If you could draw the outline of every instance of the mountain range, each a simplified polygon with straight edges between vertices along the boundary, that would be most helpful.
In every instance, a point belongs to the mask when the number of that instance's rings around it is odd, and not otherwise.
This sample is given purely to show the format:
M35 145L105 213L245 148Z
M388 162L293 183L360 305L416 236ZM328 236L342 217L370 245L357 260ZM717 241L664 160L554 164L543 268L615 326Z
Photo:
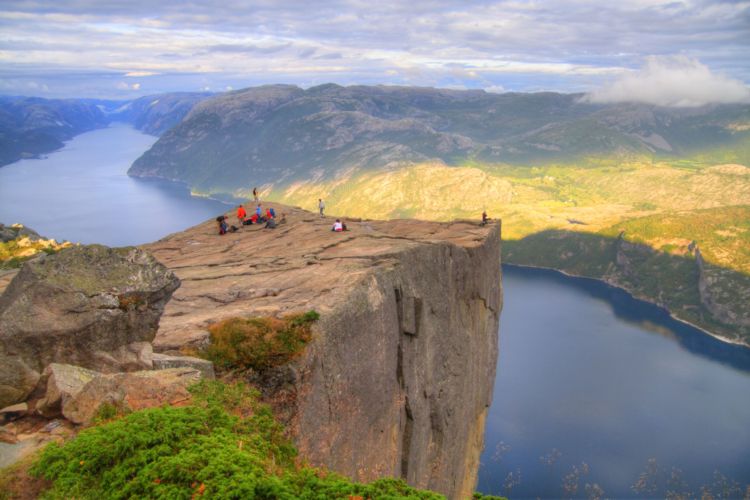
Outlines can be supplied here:
M160 177L182 181L201 192L235 194L252 185L282 185L304 180L330 180L355 171L390 169L405 165L436 161L451 166L474 164L540 165L567 163L580 165L606 158L680 158L698 154L719 154L727 149L741 151L750 136L750 105L705 106L698 108L664 108L640 104L601 105L588 103L584 94L522 93L491 94L480 90L464 91L427 88L380 86L341 86L329 84L305 89L288 85L272 85L224 93L198 102L179 124L165 132L157 142L132 165L130 175Z
M583 94L534 93L528 94L381 86L340 86L331 84L305 89L288 85L271 85L217 94L193 93L160 94L125 102L84 100L0 99L0 157L6 162L52 150L76 133L122 120L160 138L130 168L129 175L184 181L196 194L246 200L256 185L264 198L315 210L318 198L325 198L330 213L351 217L443 219L478 218L483 211L502 219L503 262L546 267L605 280L669 309L673 314L730 341L750 345L750 315L746 306L750 293L750 104L712 105L693 108L668 108L635 103L591 104Z
M195 104L211 95L207 93L170 93L143 97L130 101L119 101L88 99L47 99L35 97L0 97L0 167L24 158L33 158L57 150L68 140L81 133L104 127L115 120L133 124L135 128L152 135L159 135L180 122Z

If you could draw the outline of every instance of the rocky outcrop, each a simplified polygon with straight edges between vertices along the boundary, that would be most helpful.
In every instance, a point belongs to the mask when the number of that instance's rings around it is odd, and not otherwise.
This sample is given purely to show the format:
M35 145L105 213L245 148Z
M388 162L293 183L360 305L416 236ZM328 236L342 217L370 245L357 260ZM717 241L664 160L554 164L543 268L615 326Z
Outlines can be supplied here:
M695 254L696 263L698 270L698 288L703 306L718 320L729 325L736 325L746 328L750 327L750 310L747 306L750 301L750 277L726 270L705 261L699 248L695 247ZM728 274L733 274L732 279L728 279Z
M142 250L134 248L111 249L96 245L72 248L28 262L12 280L0 299L0 407L22 401L33 390L46 366L52 362L72 364L105 372L151 368L151 346L163 308L180 282L175 275Z
M54 253L68 247L72 246L72 243L66 241L59 243L54 239L48 239L41 236L35 231L20 224L13 224L9 226L0 223L0 290L5 288L4 284L10 280L4 275L7 270L14 270L20 267L23 262L43 252L48 253Z
M35 405L36 412L48 418L61 416L63 406L69 403L71 399L76 397L85 386L85 385L101 374L95 371L71 365L52 363L45 368L38 387L44 390L44 396Z
M321 314L313 339L303 356L271 380L267 397L281 409L303 457L314 465L323 465L362 482L385 476L404 477L410 484L439 491L453 498L467 498L474 487L483 438L485 416L491 401L497 355L497 332L501 305L499 224L481 226L472 222L434 223L409 220L386 221L347 221L349 232L331 233L332 219L275 204L277 214L285 213L287 222L274 229L246 225L236 233L219 236L212 221L146 246L147 250L178 275L183 284L165 310L154 344L156 351L171 352L207 342L207 325L234 316L275 316L314 309Z
M13 224L9 226L0 223L0 242L5 243L16 239L25 237L32 241L36 241L42 238L37 232L20 224Z
M176 368L100 375L94 378L82 388L72 397L63 402L62 414L70 421L77 424L85 424L91 422L106 405L120 412L128 412L168 405L178 405L187 403L191 397L187 387L196 383L202 378L201 372L193 368Z

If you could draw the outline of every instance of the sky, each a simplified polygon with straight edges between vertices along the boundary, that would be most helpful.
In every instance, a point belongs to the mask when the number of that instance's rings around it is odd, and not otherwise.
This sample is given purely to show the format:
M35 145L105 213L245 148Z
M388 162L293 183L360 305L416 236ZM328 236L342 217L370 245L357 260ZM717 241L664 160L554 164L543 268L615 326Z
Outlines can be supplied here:
M624 98L675 106L689 106L712 102L750 102L750 1L562 0L528 1L410 0L347 0L320 2L312 0L223 0L219 2L132 0L3 0L0 4L0 94L121 99L172 91L223 91L272 83L291 83L305 88L323 83L407 85L479 89L491 92L534 91L587 92L593 102L613 102Z

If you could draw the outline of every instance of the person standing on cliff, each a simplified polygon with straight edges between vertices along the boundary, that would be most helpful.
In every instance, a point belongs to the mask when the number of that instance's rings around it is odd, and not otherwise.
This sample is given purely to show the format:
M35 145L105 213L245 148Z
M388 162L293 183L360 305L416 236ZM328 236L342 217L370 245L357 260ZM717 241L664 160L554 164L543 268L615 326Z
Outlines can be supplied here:
M253 191L254 201L256 203L260 201L258 195L257 187L254 187Z
M241 225L242 224L243 224L245 219L247 215L246 211L243 205L241 204L240 204L237 210L237 217Z
M319 209L320 216L323 217L324 215L325 204L323 200L321 199L319 199L318 207Z

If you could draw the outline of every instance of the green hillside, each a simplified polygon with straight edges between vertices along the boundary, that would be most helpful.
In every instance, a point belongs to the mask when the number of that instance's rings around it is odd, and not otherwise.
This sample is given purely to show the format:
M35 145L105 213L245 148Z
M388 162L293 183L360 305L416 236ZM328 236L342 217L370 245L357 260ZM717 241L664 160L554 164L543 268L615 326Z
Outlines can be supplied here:
M473 163L459 168L436 164L423 164L391 171L353 174L331 182L300 182L269 192L269 198L315 210L318 197L326 199L328 213L357 217L388 218L403 217L442 220L457 218L478 219L483 210L503 220L503 262L553 268L577 275L603 279L668 308L675 315L730 340L750 344L750 212L750 168L737 164L700 166L701 160L690 159L691 167L660 162L592 162L584 167L554 165L542 167L514 167Z

